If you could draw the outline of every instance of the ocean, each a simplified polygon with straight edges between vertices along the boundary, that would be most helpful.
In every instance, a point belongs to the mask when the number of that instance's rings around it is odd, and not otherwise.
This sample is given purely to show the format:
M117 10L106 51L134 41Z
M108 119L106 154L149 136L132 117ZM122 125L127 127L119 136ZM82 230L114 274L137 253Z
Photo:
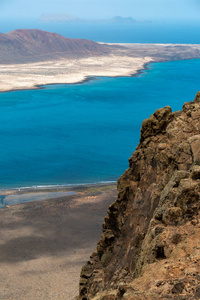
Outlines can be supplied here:
M185 22L176 21L172 22L155 21L147 23L140 22L132 24L119 24L97 23L50 23L42 23L37 20L25 20L13 19L11 23L1 17L0 32L5 33L17 29L39 29L57 33L69 38L73 38L90 39L97 42L116 43L170 43L193 44L200 44L200 22L195 21Z
M35 90L17 91L0 94L0 138L1 142L0 153L0 188L17 188L35 186L58 185L67 185L116 181L119 177L128 167L128 160L139 141L140 131L142 120L148 117L158 108L170 105L173 111L181 109L184 102L193 100L200 87L200 59L196 60L188 60L160 63L151 63L143 73L136 77L122 77L118 78L100 77L94 78L84 83L72 85L58 85L48 86L43 89Z

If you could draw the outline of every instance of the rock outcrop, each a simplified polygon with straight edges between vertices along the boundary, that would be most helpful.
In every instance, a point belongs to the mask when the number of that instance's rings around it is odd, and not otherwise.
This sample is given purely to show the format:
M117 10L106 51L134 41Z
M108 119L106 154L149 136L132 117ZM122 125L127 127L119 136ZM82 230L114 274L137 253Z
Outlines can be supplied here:
M170 107L159 109L142 123L140 143L129 160L129 167L118 181L118 198L108 209L108 213L103 224L102 235L95 252L91 254L90 259L81 271L79 300L93 299L97 300L138 299L200 299L200 225L199 221L200 199L200 92L198 92L194 101L184 104L182 111L172 112Z

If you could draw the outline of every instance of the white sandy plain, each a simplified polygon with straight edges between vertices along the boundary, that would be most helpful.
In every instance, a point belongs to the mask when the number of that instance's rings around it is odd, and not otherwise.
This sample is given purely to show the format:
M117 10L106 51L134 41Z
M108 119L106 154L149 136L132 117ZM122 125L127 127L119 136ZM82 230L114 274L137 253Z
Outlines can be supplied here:
M153 59L150 57L137 57L121 56L110 54L111 55L76 59L63 59L52 61L24 64L0 65L0 92L4 92L13 90L30 89L38 88L38 86L52 84L65 84L81 82L91 76L107 76L111 77L122 76L130 76L143 68L146 63L150 63Z
M0 64L0 92L5 92L14 90L33 89L38 88L41 86L52 84L70 84L82 82L89 77L100 76L116 77L121 76L130 76L136 74L140 70L144 69L145 65L151 62L159 62L177 60L200 58L200 45L182 44L109 44L114 46L109 54L92 56L85 58L63 58L33 63L17 64Z

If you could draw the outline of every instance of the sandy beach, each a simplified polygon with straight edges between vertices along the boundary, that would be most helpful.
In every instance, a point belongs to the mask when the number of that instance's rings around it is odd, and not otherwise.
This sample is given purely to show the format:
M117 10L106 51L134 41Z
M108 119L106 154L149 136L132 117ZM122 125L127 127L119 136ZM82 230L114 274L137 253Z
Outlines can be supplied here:
M78 288L79 276L81 268L95 248L101 233L101 226L108 207L116 198L117 194L116 185L93 185L78 187L75 189L76 195L60 197L41 201L25 203L7 207L0 210L0 233L1 237L0 246L1 255L0 260L0 299L3 300L33 300L37 299L54 300L72 300L78 294ZM43 190L43 192L66 192L70 189ZM28 191L21 192L21 194L41 193L41 189L35 190L27 192ZM10 190L7 194L11 194ZM19 192L15 193L19 196Z
M40 88L44 85L55 84L66 84L79 83L91 77L102 76L114 77L123 76L134 76L152 62L160 62L174 60L185 59L200 58L200 45L156 44L113 44L113 50L108 55L92 56L84 58L69 59L60 57L59 59L32 63L20 64L0 64L0 92L4 92L16 90L31 89Z

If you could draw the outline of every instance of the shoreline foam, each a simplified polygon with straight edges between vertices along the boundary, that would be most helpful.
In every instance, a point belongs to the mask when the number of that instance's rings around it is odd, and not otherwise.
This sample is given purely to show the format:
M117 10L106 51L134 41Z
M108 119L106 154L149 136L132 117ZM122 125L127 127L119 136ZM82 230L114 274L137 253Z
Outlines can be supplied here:
M21 192L29 190L32 191L32 190L36 191L51 190L65 189L76 188L76 189L84 187L89 187L93 186L95 187L112 185L117 183L118 182L114 180L112 181L105 181L95 182L81 183L67 184L63 184L39 185L26 186L18 187L10 187L0 188L0 193L9 191L9 192L13 191L14 192Z

